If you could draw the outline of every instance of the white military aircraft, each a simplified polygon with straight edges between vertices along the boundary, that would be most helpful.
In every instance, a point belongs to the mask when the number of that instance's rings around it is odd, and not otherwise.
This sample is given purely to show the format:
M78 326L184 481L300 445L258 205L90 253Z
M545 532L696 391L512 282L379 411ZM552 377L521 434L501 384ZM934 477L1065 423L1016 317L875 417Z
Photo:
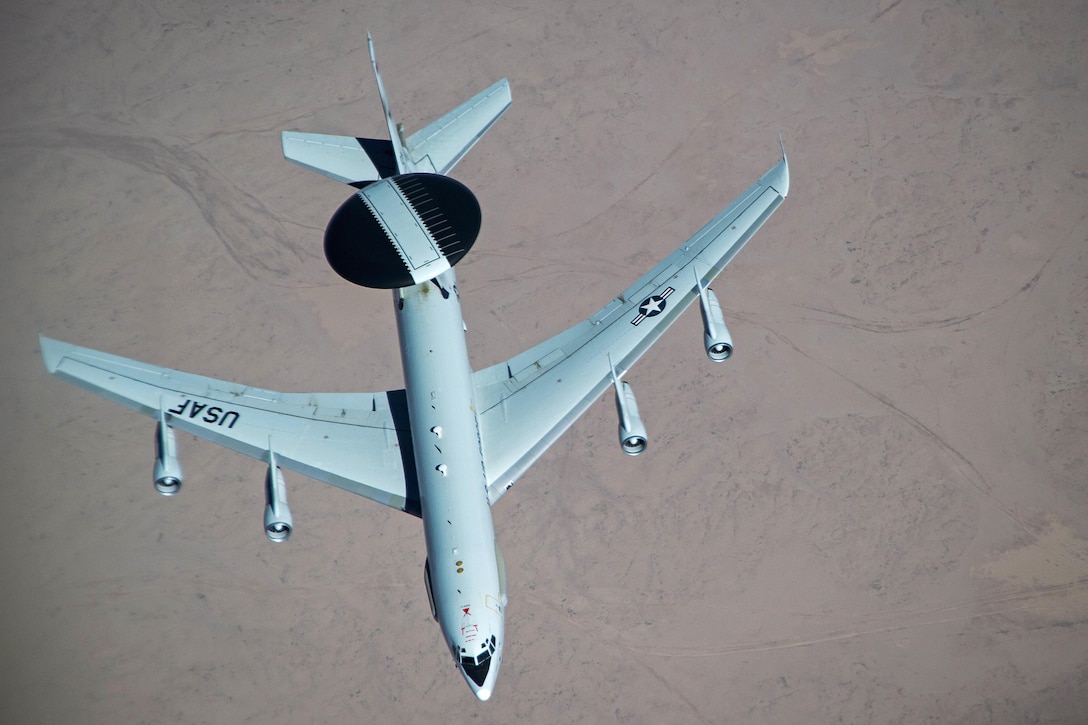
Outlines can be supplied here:
M504 561L494 535L491 507L529 467L609 386L615 389L621 451L634 456L646 450L647 433L625 373L694 300L700 300L707 356L718 363L730 357L733 347L717 297L707 286L781 204L790 187L786 154L749 189L664 260L584 322L504 362L475 372L470 367L454 268L473 243L480 228L480 208L471 191L446 175L512 103L505 78L407 139L392 117L370 42L371 60L389 131L389 141L284 131L282 141L285 158L359 189L333 215L325 233L325 253L333 269L353 283L392 290L404 375L404 389L373 393L281 393L180 372L41 337L41 349L47 371L157 420L154 486L161 495L177 494L183 481L174 429L182 430L267 463L265 530L271 541L285 542L294 527L281 468L289 469L422 518L427 552L423 575L431 609L461 673L480 701L492 696L502 660L507 592Z

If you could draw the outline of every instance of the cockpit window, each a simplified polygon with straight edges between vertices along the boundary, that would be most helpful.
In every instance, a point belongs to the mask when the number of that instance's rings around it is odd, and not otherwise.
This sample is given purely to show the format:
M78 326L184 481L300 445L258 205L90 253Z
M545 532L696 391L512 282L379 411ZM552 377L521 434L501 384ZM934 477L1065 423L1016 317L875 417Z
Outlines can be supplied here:
M468 656L462 656L460 661L464 671L474 683L478 686L482 687L487 677L491 662L491 652L483 652L475 659Z

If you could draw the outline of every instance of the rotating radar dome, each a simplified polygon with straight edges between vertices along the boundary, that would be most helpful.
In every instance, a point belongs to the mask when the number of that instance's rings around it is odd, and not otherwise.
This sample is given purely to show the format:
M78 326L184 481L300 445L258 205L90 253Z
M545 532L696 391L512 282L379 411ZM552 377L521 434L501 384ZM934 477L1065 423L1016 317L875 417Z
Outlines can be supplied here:
M433 279L453 266L465 255L477 238L481 224L480 206L472 192L460 182L441 174L410 173L381 179L368 184L343 203L332 217L326 229L324 243L326 258L336 272L349 281L362 286L387 289L412 286Z

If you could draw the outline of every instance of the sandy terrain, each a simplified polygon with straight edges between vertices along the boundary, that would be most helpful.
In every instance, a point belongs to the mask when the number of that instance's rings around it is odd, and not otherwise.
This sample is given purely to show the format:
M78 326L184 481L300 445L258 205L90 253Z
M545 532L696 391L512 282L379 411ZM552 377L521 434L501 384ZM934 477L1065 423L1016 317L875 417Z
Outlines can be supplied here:
M0 193L5 252L0 271L3 591L0 595L0 720L7 722L314 722L1081 723L1088 706L1088 18L1086 3L831 0L827 2L446 3L334 2L24 3L0 24ZM494 509L510 577L506 659L494 700L476 703L453 666L425 602L419 521L290 474L296 536L278 547L261 534L263 465L181 435L184 493L166 500L151 491L152 422L46 375L37 350L37 333L187 370L281 390L382 390L402 385L389 295L341 282L321 256L321 230L348 190L281 160L280 129L382 135L384 125L366 58L365 29L373 31L398 118L410 132L501 76L510 77L515 105L456 171L478 195L485 215L481 240L458 268L475 366L498 362L589 315L704 223L775 162L781 132L791 156L792 196L716 284L738 348L727 366L705 361L697 312L690 312L629 375L653 436L648 454L632 460L618 452L612 401L599 402Z

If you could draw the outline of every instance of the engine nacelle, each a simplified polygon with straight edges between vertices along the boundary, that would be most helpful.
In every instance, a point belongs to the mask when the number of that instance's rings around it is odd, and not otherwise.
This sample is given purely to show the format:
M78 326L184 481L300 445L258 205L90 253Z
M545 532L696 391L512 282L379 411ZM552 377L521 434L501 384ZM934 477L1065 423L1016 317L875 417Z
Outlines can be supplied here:
M264 520L264 526L267 537L273 542L278 543L284 542L290 537L293 527L292 515L288 505L286 486L282 472L275 462L275 455L270 453L270 463L266 479L266 506Z
M165 496L171 496L179 492L183 480L183 476L181 467L177 457L177 446L174 430L165 423L164 417L161 416L156 428L155 440L156 456L153 477L156 491Z
M710 288L701 288L700 293L701 310L704 328L704 341L706 353L710 360L716 362L723 362L732 356L733 346L731 336L725 323L721 307L716 294Z
M618 430L621 449L627 455L638 455L645 451L647 444L647 434L646 429L639 414L637 403L633 390L628 383L616 380L615 385L617 410L620 421Z

